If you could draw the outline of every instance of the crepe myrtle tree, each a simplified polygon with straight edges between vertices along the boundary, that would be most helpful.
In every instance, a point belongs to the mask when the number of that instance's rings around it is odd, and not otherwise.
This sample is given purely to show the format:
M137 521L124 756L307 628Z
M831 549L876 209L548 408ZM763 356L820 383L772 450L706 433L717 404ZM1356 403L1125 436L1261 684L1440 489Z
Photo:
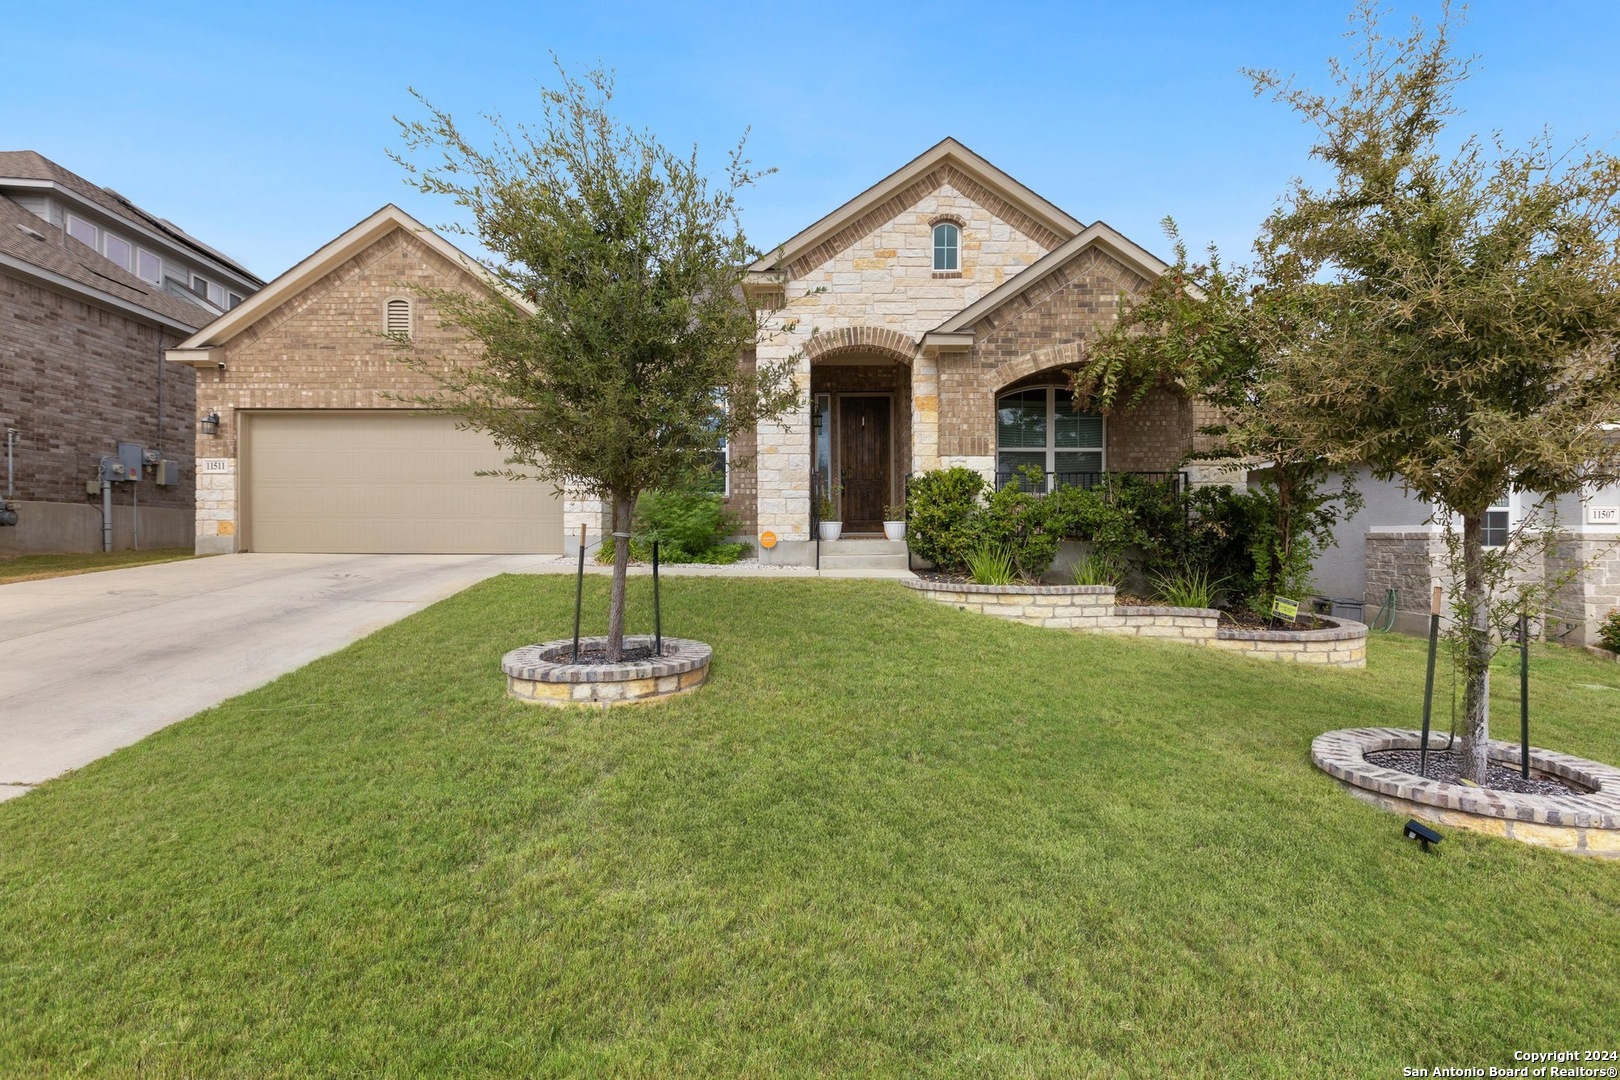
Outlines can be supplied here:
M613 77L600 69L573 78L558 64L559 85L542 89L542 115L537 127L511 127L490 116L493 147L480 147L446 114L413 89L427 119L398 121L406 150L393 156L419 191L450 198L470 215L471 225L449 228L474 239L490 254L484 264L500 288L484 291L431 291L445 325L460 331L481 353L474 363L421 365L435 374L436 390L417 400L456 413L467 426L488 432L508 454L506 476L537 479L602 499L611 507L614 553L607 658L622 659L629 532L636 500L643 491L682 485L708 468L725 440L785 411L795 400L790 361L742 369L738 359L757 343L763 328L739 290L744 269L755 256L737 219L737 192L757 179L739 144L731 154L724 181L713 185L698 167L696 151L678 156L647 132L629 129L612 116Z
M1274 396L1286 391L1274 377L1280 355L1302 329L1297 303L1299 282L1283 268L1226 266L1212 244L1204 261L1192 260L1173 218L1162 222L1176 261L1137 295L1122 294L1119 319L1086 349L1086 363L1068 373L1077 403L1108 413L1136 408L1155 386L1172 385L1215 406L1220 420L1199 430L1212 444L1194 458L1266 460L1268 467L1257 473L1258 492L1252 496L1262 511L1251 545L1259 589L1250 604L1267 615L1277 594L1299 595L1307 587L1314 557L1332 543L1332 526L1359 508L1361 499L1347 479L1337 487L1327 483L1331 466L1318 451L1302 446L1289 425L1277 423Z
M1513 556L1484 547L1486 510L1513 489L1553 497L1614 478L1620 459L1604 427L1620 418L1620 159L1581 147L1556 151L1545 137L1518 149L1493 139L1448 137L1454 90L1469 74L1469 60L1453 54L1449 11L1433 29L1415 23L1402 38L1383 34L1372 5L1363 5L1353 21L1354 56L1332 64L1333 93L1311 93L1270 72L1250 72L1257 94L1275 94L1316 130L1312 156L1328 173L1322 182L1297 180L1262 230L1263 258L1301 282L1302 315L1310 330L1279 356L1276 414L1304 448L1346 467L1364 463L1379 479L1398 479L1435 506L1448 533L1457 656L1466 683L1461 773L1476 784L1486 781L1489 668L1496 643L1534 592L1512 580Z

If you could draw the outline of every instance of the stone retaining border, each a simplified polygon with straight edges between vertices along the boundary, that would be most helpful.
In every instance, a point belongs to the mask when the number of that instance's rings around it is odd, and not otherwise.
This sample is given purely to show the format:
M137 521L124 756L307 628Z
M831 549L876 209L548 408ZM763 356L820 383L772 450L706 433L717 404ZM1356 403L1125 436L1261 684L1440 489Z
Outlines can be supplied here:
M1364 801L1409 816L1573 853L1620 858L1620 768L1536 747L1529 748L1531 771L1561 777L1591 789L1591 793L1562 796L1513 793L1446 783L1366 762L1365 754L1388 749L1419 749L1421 732L1388 728L1361 728L1330 731L1312 740L1311 761ZM1520 765L1519 744L1492 740L1487 751L1492 761L1516 767ZM1431 733L1430 749L1435 749L1438 739Z
M1040 627L1170 639L1235 651L1250 657L1364 669L1367 626L1350 620L1324 619L1334 625L1324 630L1258 631L1220 627L1220 613L1212 609L1154 606L1140 607L1116 606L1113 586L1016 585L995 586L910 579L901 583L936 602Z
M572 655L572 638L546 642L519 648L503 655L502 668L507 677L509 695L527 703L561 706L574 704L604 706L659 700L694 690L705 681L712 656L711 646L696 640L665 637L662 641L663 655L646 660L616 664L573 664L566 659ZM625 647L653 646L652 636L626 636ZM605 637L581 638L581 647L605 645Z

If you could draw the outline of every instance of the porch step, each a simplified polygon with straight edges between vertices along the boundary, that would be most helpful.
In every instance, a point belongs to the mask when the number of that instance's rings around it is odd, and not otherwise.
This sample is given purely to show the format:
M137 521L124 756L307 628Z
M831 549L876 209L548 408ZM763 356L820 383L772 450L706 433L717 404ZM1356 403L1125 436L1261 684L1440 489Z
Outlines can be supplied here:
M821 543L820 566L824 569L878 569L907 570L907 549L904 541L894 542L883 539L842 539Z

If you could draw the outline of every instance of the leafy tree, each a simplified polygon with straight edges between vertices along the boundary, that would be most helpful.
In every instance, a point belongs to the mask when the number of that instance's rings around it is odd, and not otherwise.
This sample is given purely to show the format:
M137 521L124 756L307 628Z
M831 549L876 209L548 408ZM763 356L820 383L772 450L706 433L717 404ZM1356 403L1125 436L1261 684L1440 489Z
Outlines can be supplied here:
M1317 130L1312 156L1332 174L1323 184L1299 180L1265 226L1261 252L1274 273L1298 281L1302 333L1280 355L1273 406L1301 449L1346 466L1364 462L1381 479L1398 479L1442 509L1438 516L1451 534L1460 661L1466 680L1463 775L1485 781L1490 662L1495 646L1526 597L1492 596L1515 563L1510 552L1486 552L1482 533L1487 509L1512 488L1553 497L1617 475L1620 453L1602 427L1620 417L1620 366L1614 361L1620 316L1620 159L1581 148L1556 152L1544 137L1521 149L1468 137L1454 152L1443 145L1456 86L1469 76L1469 60L1454 55L1448 11L1432 31L1416 23L1402 39L1384 36L1370 3L1357 10L1357 53L1330 68L1336 91L1327 96L1298 88L1270 72L1250 72L1257 93L1273 93Z
M1275 595L1297 596L1307 588L1313 558L1332 542L1331 526L1359 506L1359 498L1347 481L1338 491L1325 484L1331 466L1319 451L1301 443L1292 425L1278 419L1276 397L1289 392L1275 377L1281 358L1309 324L1301 321L1299 279L1290 265L1262 263L1260 270L1226 266L1212 245L1206 262L1192 262L1173 219L1162 222L1175 252L1175 263L1140 295L1123 297L1120 318L1088 348L1086 364L1069 373L1077 401L1110 413L1136 408L1154 386L1173 385L1218 407L1221 420L1200 430L1216 443L1198 457L1263 459L1270 466L1259 473L1258 514L1245 534L1253 540L1254 586L1248 597L1254 609L1269 612Z
M559 67L560 86L543 89L540 126L511 128L493 116L494 146L481 149L444 113L414 91L429 118L399 122L406 151L433 155L425 166L394 154L419 191L448 196L470 213L473 225L453 230L475 238L491 255L486 264L500 290L433 292L440 315L482 349L479 363L434 367L439 389L421 400L456 413L470 426L488 432L509 454L507 476L535 478L601 498L610 505L615 552L608 634L608 659L621 658L628 542L637 496L644 491L681 486L710 462L723 441L785 411L797 397L789 363L759 365L756 374L739 369L738 358L758 341L762 329L738 288L744 269L755 256L737 219L736 193L757 179L739 146L731 155L724 183L711 188L693 153L677 156L649 133L630 130L611 116L612 78L600 69L574 79Z

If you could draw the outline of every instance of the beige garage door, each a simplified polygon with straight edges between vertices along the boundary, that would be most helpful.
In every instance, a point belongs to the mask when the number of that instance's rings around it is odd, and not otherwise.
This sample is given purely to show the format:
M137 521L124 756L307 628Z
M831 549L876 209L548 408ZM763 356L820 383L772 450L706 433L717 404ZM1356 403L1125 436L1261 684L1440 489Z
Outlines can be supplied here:
M246 548L263 552L380 553L553 553L562 551L562 506L549 483L477 476L479 470L503 467L503 454L484 433L457 430L451 417L388 411L357 412L244 413L243 490L247 523Z

